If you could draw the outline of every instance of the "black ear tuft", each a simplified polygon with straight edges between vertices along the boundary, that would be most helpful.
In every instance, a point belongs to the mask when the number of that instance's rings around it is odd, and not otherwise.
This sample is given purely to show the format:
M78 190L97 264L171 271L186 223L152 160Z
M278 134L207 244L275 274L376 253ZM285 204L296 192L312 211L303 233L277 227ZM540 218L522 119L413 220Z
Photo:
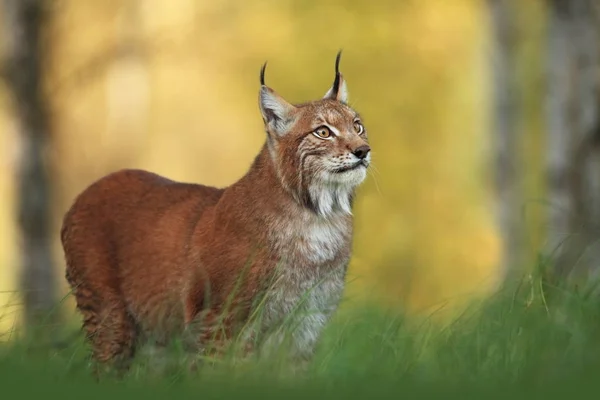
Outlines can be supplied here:
M332 88L332 93L337 94L339 89L340 81L339 65L342 51L341 48L337 54L335 64L335 77L334 82Z
M265 71L267 64L267 62L265 62L261 68L260 73L260 82L261 86L265 86Z

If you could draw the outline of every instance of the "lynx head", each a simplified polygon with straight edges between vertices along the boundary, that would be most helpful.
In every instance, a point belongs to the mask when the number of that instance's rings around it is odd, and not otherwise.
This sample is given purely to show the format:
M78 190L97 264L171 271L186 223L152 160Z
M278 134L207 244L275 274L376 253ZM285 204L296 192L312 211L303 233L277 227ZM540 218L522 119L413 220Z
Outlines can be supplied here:
M347 104L348 94L346 83L339 69L340 51L335 60L335 78L331 87L321 99L301 104L292 105L265 84L264 78L266 62L261 69L259 103L267 135L267 144L272 161L283 186L295 199L321 216L327 216L337 212L351 213L351 206L355 188L365 179L371 157L366 130L358 113Z

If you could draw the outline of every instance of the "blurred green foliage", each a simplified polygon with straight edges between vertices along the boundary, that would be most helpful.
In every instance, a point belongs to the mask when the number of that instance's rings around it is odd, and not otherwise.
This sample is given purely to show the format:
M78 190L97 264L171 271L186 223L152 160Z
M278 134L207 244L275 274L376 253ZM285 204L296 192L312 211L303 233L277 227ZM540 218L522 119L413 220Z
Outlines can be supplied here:
M380 398L387 395L426 398L526 398L562 398L598 389L597 373L600 369L600 341L597 333L600 326L600 308L597 299L585 292L550 286L535 276L468 308L441 326L426 315L416 318L397 311L383 311L381 307L360 307L338 314L326 330L314 357L303 369L279 356L242 358L226 356L222 358L201 357L197 369L191 370L182 350L174 344L166 348L162 355L139 353L129 372L117 380L110 374L101 374L100 386L94 380L93 369L87 357L88 351L78 327L41 326L44 334L33 342L22 336L10 344L0 344L0 382L3 392L25 398L51 395L122 398L163 396L200 396L207 398L242 396L317 398L364 398L368 395Z

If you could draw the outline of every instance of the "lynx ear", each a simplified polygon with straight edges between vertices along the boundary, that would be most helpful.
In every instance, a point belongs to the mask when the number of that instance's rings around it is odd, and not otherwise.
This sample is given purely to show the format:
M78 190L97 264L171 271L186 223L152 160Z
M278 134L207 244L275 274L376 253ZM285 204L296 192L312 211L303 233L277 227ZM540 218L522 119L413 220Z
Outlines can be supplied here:
M326 99L330 99L339 101L343 103L346 103L348 99L348 92L346 82L343 77L339 70L339 66L341 55L341 49L336 56L335 67L335 78L332 86L327 92L324 97Z
M280 135L285 134L289 129L293 121L292 113L296 108L273 90L265 85L264 76L267 62L261 67L260 80L261 86L259 94L259 105L266 128Z

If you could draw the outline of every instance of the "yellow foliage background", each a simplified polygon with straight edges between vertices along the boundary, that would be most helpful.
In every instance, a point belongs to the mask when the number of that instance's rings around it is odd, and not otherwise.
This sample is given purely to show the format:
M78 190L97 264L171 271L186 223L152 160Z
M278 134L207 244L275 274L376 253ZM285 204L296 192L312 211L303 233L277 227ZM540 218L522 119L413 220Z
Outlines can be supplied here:
M62 217L76 194L105 173L124 167L146 168L174 179L224 186L242 176L265 139L257 103L259 67L268 59L267 83L293 103L321 97L332 83L334 58L339 47L344 49L341 67L350 89L351 103L363 114L372 142L374 167L365 185L360 190L355 211L356 221L355 251L350 270L348 297L374 296L382 302L422 311L448 300L489 291L497 281L500 244L495 227L490 145L491 103L490 25L485 0L294 1L290 0L238 1L151 0L103 1L64 0L56 3L44 37L48 57L45 67L46 91L50 104L54 146L47 156L54 180L55 255L62 295L67 290L58 232ZM14 171L20 150L5 88L0 88L0 304L11 300L17 287L19 241L15 225ZM523 7L530 32L540 28L540 6L538 0ZM15 314L10 309L0 323L9 326ZM524 41L525 58L533 56L525 51L533 42Z

